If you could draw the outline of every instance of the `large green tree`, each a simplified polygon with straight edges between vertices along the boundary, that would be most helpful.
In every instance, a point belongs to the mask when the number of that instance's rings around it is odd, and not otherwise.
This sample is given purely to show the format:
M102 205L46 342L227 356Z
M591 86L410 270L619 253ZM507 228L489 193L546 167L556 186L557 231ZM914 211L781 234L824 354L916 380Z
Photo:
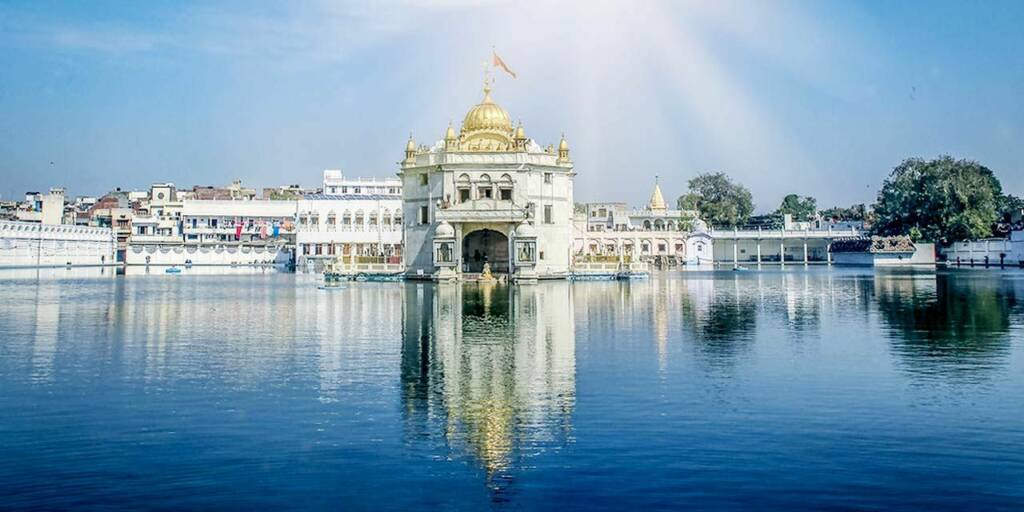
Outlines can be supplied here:
M808 221L812 219L817 212L817 203L815 198L808 196L800 196L796 194L788 194L783 200L776 212L779 215L790 214L794 221Z
M730 180L728 176L720 173L704 173L688 181L689 192L677 199L677 208L685 210L696 210L704 221L713 226L731 227L743 224L750 216L754 209L751 192L745 187Z
M935 160L907 159L894 169L883 185L874 208L875 218L873 229L879 235L908 235L915 240L946 244L956 241L981 238L991 235L993 225L997 220L1002 187L991 170L974 161L956 160L949 156L943 156Z

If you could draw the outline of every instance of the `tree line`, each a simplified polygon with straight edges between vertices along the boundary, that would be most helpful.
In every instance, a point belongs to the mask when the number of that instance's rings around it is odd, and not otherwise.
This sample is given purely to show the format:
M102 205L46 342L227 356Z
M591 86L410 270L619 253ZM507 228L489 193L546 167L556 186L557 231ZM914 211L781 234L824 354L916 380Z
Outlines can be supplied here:
M780 218L788 213L795 221L809 221L817 217L839 221L863 221L878 235L909 235L913 240L947 244L957 241L1004 235L1008 232L1015 212L1020 213L1024 206L1024 199L1003 193L1001 183L992 171L978 162L942 156L932 160L909 158L897 165L883 183L875 201L869 209L864 203L846 207L836 206L819 210L815 197L788 194L770 215ZM702 220L712 225L722 227L738 227L750 223L754 212L753 197L749 189L720 172L701 174L688 181L688 192L677 199L677 207L681 210L696 211Z

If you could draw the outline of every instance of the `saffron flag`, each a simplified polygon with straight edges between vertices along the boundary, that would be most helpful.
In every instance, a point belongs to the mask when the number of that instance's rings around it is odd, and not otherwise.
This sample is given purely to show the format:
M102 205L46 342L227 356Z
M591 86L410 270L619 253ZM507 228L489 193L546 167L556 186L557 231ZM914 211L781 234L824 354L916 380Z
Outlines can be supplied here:
M517 78L517 74L510 69L496 52L492 52L493 58L493 66L498 67L502 69L514 78Z

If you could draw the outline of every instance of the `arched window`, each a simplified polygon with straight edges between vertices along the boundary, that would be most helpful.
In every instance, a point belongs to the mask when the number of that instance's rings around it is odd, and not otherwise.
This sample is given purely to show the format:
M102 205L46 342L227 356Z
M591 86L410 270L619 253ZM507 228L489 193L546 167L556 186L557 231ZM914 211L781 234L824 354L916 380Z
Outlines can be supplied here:
M513 192L514 186L512 177L506 173L501 176L498 183L498 199L505 201L513 201Z
M456 181L457 195L457 199L459 203L463 203L469 201L471 197L472 186L470 178L468 174L462 173Z
M494 199L494 189L491 177L487 174L482 174L477 183L477 197L480 199Z

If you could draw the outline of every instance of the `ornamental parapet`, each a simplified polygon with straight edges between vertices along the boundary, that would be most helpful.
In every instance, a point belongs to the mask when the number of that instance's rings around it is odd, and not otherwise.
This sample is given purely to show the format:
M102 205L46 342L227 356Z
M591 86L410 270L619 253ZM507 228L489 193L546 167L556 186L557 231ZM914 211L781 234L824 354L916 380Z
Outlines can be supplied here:
M113 239L113 232L112 228L71 225L52 225L36 223L12 221L0 221L0 238L14 238L33 239L75 241L79 240L86 241L108 241Z

